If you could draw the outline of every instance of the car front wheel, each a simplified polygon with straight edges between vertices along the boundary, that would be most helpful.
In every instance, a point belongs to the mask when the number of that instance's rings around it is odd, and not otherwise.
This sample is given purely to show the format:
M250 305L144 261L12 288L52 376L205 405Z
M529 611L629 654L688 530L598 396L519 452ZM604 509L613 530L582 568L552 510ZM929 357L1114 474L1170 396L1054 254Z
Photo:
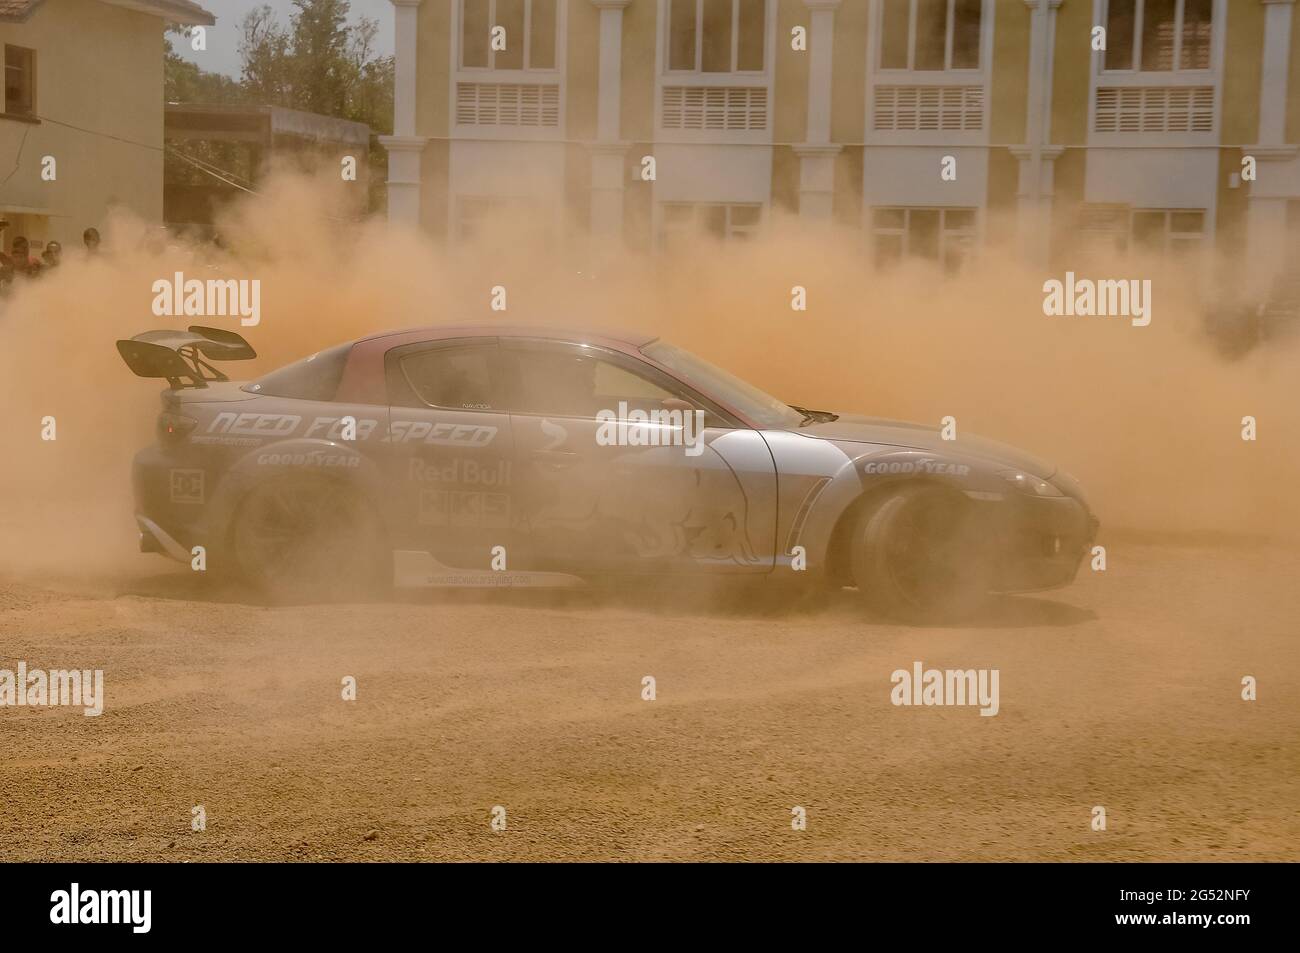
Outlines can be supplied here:
M852 574L855 583L873 608L888 616L907 622L951 622L973 613L987 597L991 569L987 545L973 509L962 496L944 487L923 484L901 487L867 503L855 519L852 543Z

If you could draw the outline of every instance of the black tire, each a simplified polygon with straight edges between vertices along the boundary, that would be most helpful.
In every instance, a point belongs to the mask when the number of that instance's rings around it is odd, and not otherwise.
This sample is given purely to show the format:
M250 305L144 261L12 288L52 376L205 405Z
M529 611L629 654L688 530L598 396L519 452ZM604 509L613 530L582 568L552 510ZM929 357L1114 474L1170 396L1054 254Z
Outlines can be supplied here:
M991 570L983 534L969 502L956 493L938 485L903 486L872 501L859 512L853 530L851 564L854 582L872 607L884 615L906 622L925 623L957 621L976 611L987 597Z
M384 547L380 521L360 493L346 483L314 473L284 473L254 485L240 504L232 528L229 548L242 579L276 601L335 601L372 595L391 577L391 561Z

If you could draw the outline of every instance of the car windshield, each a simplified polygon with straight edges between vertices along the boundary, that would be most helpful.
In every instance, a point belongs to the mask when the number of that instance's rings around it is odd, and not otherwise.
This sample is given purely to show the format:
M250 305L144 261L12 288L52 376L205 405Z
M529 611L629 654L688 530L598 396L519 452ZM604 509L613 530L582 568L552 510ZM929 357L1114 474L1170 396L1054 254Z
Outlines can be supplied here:
M642 353L666 367L703 393L735 408L763 428L797 428L805 421L805 416L788 405L739 378L682 349L661 340L657 340L643 347Z

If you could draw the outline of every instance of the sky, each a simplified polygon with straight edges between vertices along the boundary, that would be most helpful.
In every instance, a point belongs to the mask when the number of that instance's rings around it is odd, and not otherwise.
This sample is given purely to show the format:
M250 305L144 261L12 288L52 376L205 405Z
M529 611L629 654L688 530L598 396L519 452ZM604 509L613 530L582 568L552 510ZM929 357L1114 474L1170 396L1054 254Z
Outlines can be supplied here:
M238 77L240 62L237 46L239 31L239 24L250 10L262 5L271 6L281 23L288 26L293 0L197 0L200 4L217 18L216 26L207 29L207 51L195 52L178 38L172 37L173 46L181 56L207 70ZM392 54L394 44L394 21L393 8L389 0L350 0L352 23L364 17L378 21L380 28L376 40L377 52L381 55Z

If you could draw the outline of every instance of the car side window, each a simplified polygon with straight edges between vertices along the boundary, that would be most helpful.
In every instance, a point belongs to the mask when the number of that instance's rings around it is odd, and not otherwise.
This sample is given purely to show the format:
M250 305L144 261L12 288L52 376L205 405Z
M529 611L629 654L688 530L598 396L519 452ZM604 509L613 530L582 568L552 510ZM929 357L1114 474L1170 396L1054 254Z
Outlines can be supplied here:
M389 361L389 382L390 400L395 405L433 407L467 411L498 411L502 409L495 380L496 372L496 346L494 342L425 347L397 354L395 362Z
M511 348L513 397L511 409L518 413L547 416L594 418L601 410L618 411L620 402L626 402L629 408L653 409L674 395L663 386L603 357L592 349L579 346L540 346Z
M630 406L657 405L673 397L672 393L649 379L637 375L624 368L604 360L597 360L594 375L594 396L612 408L616 408L619 401L627 401Z
M246 391L266 395L318 401L330 401L334 398L353 347L352 341L311 355L299 361L271 372L244 387Z

